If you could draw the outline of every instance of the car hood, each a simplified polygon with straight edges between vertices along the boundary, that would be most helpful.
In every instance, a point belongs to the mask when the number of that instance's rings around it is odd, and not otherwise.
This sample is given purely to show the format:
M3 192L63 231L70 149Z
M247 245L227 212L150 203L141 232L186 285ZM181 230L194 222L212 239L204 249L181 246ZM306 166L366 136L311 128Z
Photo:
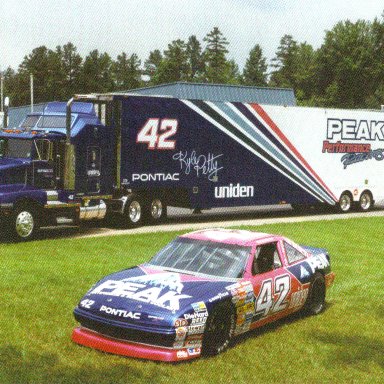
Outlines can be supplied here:
M134 323L151 323L156 322L164 325L173 326L175 320L187 313L195 313L201 311L207 311L212 303L218 298L229 297L230 295L226 287L233 284L233 279L223 280L202 277L167 271L145 265L121 271L105 277L92 287L82 299L75 311L85 316L101 318L119 322Z

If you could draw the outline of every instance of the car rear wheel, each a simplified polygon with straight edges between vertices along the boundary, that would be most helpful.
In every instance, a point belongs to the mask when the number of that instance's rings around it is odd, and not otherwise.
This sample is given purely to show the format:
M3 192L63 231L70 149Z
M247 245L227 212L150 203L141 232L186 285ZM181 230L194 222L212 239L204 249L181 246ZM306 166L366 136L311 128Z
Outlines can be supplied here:
M230 303L221 303L216 305L208 317L203 338L202 353L207 356L219 354L225 350L228 346L235 327L235 313L234 309Z
M325 278L321 273L317 272L314 276L310 285L309 290L308 297L306 303L304 307L304 311L309 315L316 315L320 313L324 310L325 306L325 299L326 291Z

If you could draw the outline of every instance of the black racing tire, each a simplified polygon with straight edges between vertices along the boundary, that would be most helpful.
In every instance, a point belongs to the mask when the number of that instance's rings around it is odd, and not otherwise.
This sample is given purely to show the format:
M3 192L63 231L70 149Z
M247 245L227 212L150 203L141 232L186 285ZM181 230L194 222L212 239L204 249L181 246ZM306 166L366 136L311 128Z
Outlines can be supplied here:
M145 210L146 219L149 223L154 224L160 223L164 222L167 216L167 205L164 200L163 198L156 196L150 199L149 199L148 203L146 206L146 212Z
M341 194L339 201L337 205L339 212L344 213L349 213L352 209L354 204L353 203L353 198L350 192L346 191Z
M308 296L306 302L304 306L304 312L308 315L316 315L320 313L324 310L325 306L326 287L325 280L324 276L320 272L316 272L312 279L309 289Z
M203 337L202 350L203 355L208 356L216 355L224 351L228 346L235 328L235 311L232 305L227 302L216 304L208 317Z
M123 227L128 228L132 228L137 227L143 224L144 220L144 209L145 211L144 201L140 195L133 193L127 196L123 214Z
M366 212L372 209L374 204L373 197L370 191L366 190L361 194L358 205L358 209L363 212Z
M16 207L9 219L7 226L9 230L12 240L17 241L26 241L34 239L40 227L40 223L41 215L39 215L39 209L35 206L31 204L24 204Z

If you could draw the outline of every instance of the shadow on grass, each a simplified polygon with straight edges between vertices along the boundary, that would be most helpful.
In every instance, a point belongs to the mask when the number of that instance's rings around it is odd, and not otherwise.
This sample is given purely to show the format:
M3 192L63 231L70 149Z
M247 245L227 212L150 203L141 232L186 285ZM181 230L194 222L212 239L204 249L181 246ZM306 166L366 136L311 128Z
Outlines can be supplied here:
M240 344L247 342L250 338L259 337L265 334L276 331L276 330L285 325L302 321L309 317L308 315L301 311L292 314L288 316L263 326L247 332L238 336L231 340L230 349ZM324 312L333 306L333 303L326 302Z
M38 353L30 352L26 354L20 349L10 345L0 347L0 380L2 384L38 383L40 384L63 383L101 383L158 383L160 374L163 379L166 372L160 372L157 363L142 369L135 368L125 359L118 363L114 362L106 366L99 367L94 364L84 364L74 367L62 364L58 354Z
M311 336L313 340L321 343L335 346L338 350L329 357L329 364L334 365L354 365L373 362L384 368L384 342L375 338L357 335L350 336L337 332L321 332Z

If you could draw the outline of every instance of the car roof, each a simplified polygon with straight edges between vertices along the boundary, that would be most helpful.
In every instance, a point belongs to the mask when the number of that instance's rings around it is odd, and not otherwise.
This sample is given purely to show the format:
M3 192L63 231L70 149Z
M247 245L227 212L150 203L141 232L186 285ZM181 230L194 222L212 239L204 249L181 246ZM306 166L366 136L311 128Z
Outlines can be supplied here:
M219 243L233 244L245 246L257 245L259 243L263 243L267 240L273 241L277 241L281 239L281 236L259 232L250 231L246 230L240 230L217 228L207 229L192 232L185 234L180 237L206 241L218 242Z

